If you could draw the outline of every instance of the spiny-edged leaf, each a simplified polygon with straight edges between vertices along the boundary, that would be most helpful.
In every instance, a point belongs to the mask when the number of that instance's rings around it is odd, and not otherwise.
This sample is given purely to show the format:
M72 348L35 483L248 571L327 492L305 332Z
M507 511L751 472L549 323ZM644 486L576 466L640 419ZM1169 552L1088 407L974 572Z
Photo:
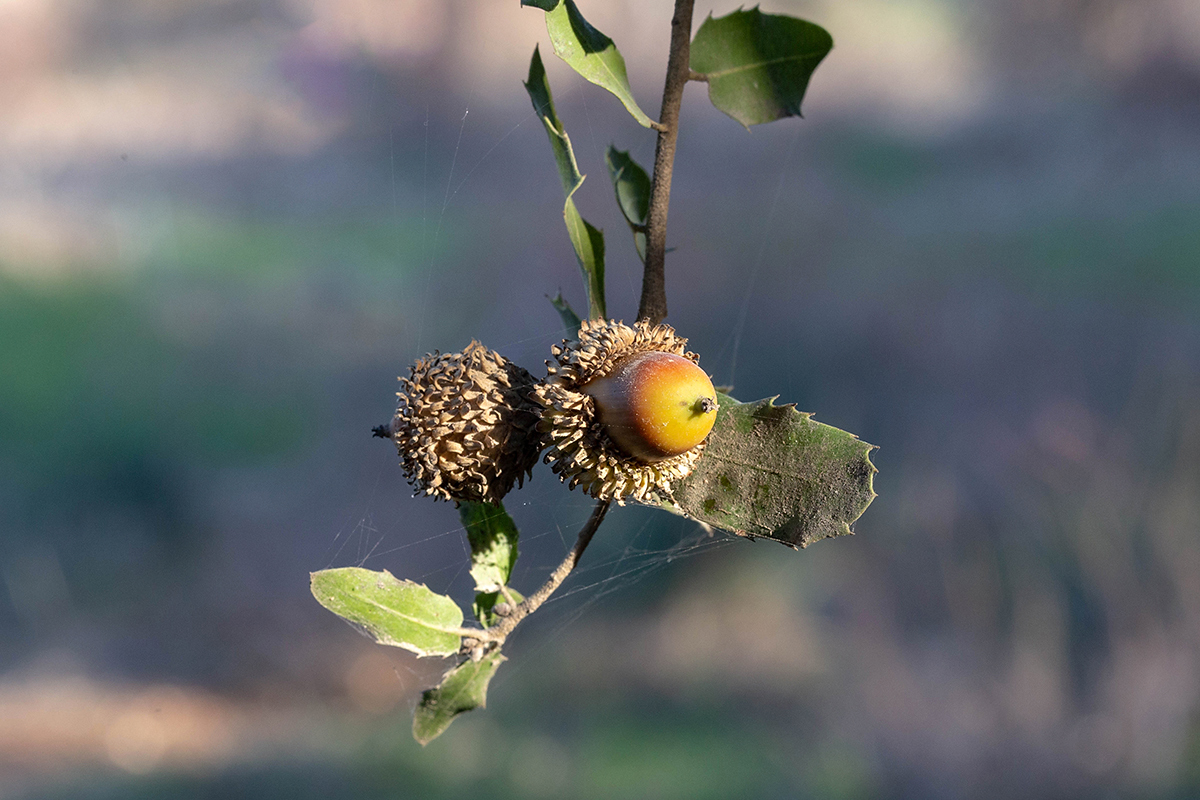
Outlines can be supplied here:
M548 135L566 197L564 205L564 221L583 276L588 296L589 316L594 319L606 319L604 292L604 249L602 232L584 221L576 208L572 196L586 177L580 173L570 140L555 110L551 91L538 48L535 46L525 87L536 112L542 120Z
M518 528L500 503L493 504L464 501L459 504L460 519L466 530L471 551L471 563L470 574L474 578L476 592L494 592L508 583L513 567L518 556Z
M789 116L799 116L801 103L813 71L834 45L830 34L818 25L786 15L764 14L756 7L749 10L739 10L720 18L709 17L700 27L691 45L690 66L693 71L703 74L708 82L710 100L717 108L747 127Z
M560 315L565 329L570 333L572 338L578 335L578 332L581 325L581 319L568 303L563 297L560 290L554 298L549 298L551 303Z
M457 715L480 707L485 707L488 684L498 668L506 659L497 648L478 662L466 661L447 672L438 687L425 691L414 715L413 734L417 742L424 745L441 735Z
M633 97L623 58L611 39L587 22L573 0L522 0L522 5L531 5L546 11L546 25L556 54L585 79L609 91L619 99L631 115L644 127L652 127L652 121L640 108Z
M645 261L646 237L645 229L650 201L651 181L645 170L625 151L621 151L610 145L606 153L606 162L621 212L633 231L636 249L641 259Z
M875 496L872 478L877 471L868 456L875 447L844 431L814 421L810 414L798 412L793 405L774 406L774 398L744 404L720 393L718 416L703 455L690 475L673 485L677 509L692 518L743 536L769 538L796 547L804 547L820 539L851 533L850 524L859 518Z
M451 598L435 593L423 584L397 579L387 571L379 572L353 567L317 571L311 574L311 591L319 603L329 610L363 629L381 644L401 647L422 656L448 656L458 652L461 645L460 636L454 631L462 625L463 617L461 609Z
M492 611L497 603L502 602L520 603L525 599L519 592L509 587L506 591L511 598L511 602L501 591L477 593L473 605L473 610L481 625L486 628L492 627L502 618Z

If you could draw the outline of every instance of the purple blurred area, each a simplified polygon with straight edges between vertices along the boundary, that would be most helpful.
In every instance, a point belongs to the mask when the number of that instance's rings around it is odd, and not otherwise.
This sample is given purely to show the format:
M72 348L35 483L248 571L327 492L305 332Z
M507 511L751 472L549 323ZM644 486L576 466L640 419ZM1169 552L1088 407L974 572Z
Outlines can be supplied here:
M1200 6L1192 0L811 0L764 5L826 26L837 44L814 77L801 119L745 130L708 104L702 83L687 88L672 199L667 272L670 318L716 381L746 400L775 395L875 444L877 498L849 537L797 552L722 535L648 509L617 509L562 594L514 636L488 702L422 751L409 738L410 709L446 665L374 645L311 600L307 573L334 565L387 569L470 604L465 539L452 506L410 497L393 451L369 432L392 414L397 377L416 356L481 341L535 372L564 331L546 295L585 305L550 149L521 84L537 43L587 182L575 196L584 217L607 233L609 314L633 318L641 283L632 239L614 203L602 156L611 142L649 168L655 140L610 97L555 60L538 10L490 0L0 0L0 798L449 797L480 790L497 797L1180 798L1200 796ZM515 587L531 591L563 554L591 506L543 468L505 503L523 530ZM672 5L580 0L581 11L622 48L639 104L657 111Z

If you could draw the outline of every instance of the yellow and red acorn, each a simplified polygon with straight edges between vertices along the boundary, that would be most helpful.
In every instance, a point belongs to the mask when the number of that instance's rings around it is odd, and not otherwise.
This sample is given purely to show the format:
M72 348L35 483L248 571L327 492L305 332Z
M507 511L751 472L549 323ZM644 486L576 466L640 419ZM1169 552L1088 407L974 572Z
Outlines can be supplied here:
M705 440L715 422L717 405L715 389L707 374L692 361L679 355L658 351L647 351L630 356L619 363L611 373L584 386L583 391L594 399L598 416L610 438L626 453L644 462L655 462L685 453Z

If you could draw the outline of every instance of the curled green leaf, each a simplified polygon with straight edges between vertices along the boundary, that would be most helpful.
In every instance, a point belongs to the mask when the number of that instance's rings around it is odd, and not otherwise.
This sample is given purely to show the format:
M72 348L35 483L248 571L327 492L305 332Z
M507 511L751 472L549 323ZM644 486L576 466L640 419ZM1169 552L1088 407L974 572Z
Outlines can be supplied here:
M573 195L586 177L580 173L570 140L555 110L551 91L538 48L535 47L525 85L536 113L542 121L548 135L566 197L563 210L564 222L581 270L588 296L589 316L593 319L606 319L604 290L604 251L603 232L583 220L573 201Z
M625 151L621 151L610 145L606 153L606 163L615 192L618 205L633 233L636 248L641 260L645 261L646 241L646 225L649 208L651 189L651 180L646 171Z
M720 18L709 17L698 30L691 45L690 68L708 82L709 97L714 106L747 127L791 116L801 116L800 106L813 71L834 45L830 34L818 25L786 15L764 14L756 7L749 10L739 10Z
M560 290L555 297L549 299L554 308L558 311L563 323L564 329L571 334L571 338L577 336L582 320L563 297Z

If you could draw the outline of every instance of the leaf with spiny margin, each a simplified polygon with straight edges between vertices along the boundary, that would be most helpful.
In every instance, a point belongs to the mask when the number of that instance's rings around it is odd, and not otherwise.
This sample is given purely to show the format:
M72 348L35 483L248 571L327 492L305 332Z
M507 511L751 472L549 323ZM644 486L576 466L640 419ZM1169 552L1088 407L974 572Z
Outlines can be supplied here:
M471 564L470 573L475 581L475 591L480 592L495 592L508 583L518 554L518 529L500 502L495 504L464 501L459 504L460 519L466 531L471 551Z
M690 475L672 485L676 506L670 510L742 536L768 538L795 547L804 547L820 539L853 533L849 526L861 516L876 495L872 487L876 469L868 456L874 447L851 434L813 420L810 414L797 411L792 404L776 406L773 398L743 404L726 395L718 394L718 415L704 452Z
M573 0L522 0L521 6L533 6L546 12L546 25L556 54L586 80L609 91L619 99L631 115L644 127L652 127L653 122L638 106L632 94L623 57L611 39L587 22Z
M535 46L525 87L536 112L541 119L548 134L566 197L563 213L566 227L582 273L588 297L589 315L591 319L607 319L604 292L604 245L602 232L582 219L573 200L573 195L586 177L580 173L570 140L556 112L550 88L540 56L539 49Z
M834 45L830 34L818 25L786 15L763 14L757 7L747 10L739 10L716 20L710 15L697 32L691 45L690 68L706 77L709 96L714 106L747 127L776 120L788 116L801 116L800 106L813 71Z
M562 320L565 329L571 334L572 338L578 335L579 330L581 326L581 320L577 314L563 297L560 290L555 297L549 299L553 306L558 312Z
M617 201L623 215L633 232L635 245L640 258L644 263L646 248L646 227L651 191L651 181L645 170L625 151L621 151L610 145L606 153L606 162L616 195Z
M499 591L493 592L477 593L473 605L473 610L481 625L486 628L490 628L499 622L502 617L494 613L493 609L498 602L510 602L509 598ZM506 590L512 603L519 604L525 598L518 592L510 587Z
M499 666L506 659L497 648L477 662L466 661L447 672L438 687L424 691L413 718L413 736L418 743L425 745L442 734L458 715L479 707L485 707L488 684Z
M311 592L321 605L364 630L380 644L400 647L422 656L450 656L460 651L461 639L456 630L462 626L463 614L458 605L449 597L435 593L423 584L397 579L387 571L379 572L353 567L322 570L311 574Z

